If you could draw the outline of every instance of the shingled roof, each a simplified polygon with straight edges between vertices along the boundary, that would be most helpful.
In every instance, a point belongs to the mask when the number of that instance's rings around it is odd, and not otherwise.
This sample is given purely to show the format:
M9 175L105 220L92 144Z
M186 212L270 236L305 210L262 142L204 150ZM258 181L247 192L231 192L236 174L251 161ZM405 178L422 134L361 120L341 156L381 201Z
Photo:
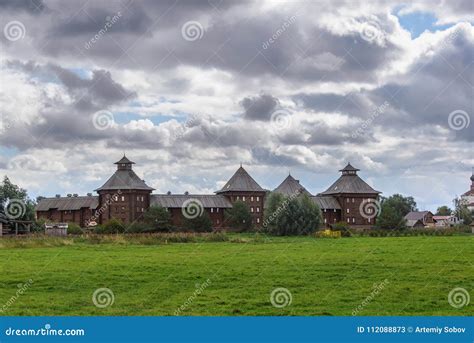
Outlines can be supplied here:
M325 210L323 209L329 210L333 210L335 209L340 211L341 207L337 199L332 196L321 196L317 195L319 196L311 196L310 198L318 205L320 209Z
M276 188L275 188L273 192L281 193L282 194L286 196L290 196L295 194L299 192L299 193L311 195L310 194L299 182L300 181L295 179L290 175L288 175L282 183Z
M36 211L47 211L51 209L66 210L78 210L82 208L86 208L95 209L98 207L98 196L79 196L77 197L65 197L45 198L39 201L36 207Z
M262 192L266 192L247 172L241 165L240 167L224 186L221 190L220 190L215 193L222 193L232 191L245 191Z
M353 167L349 164L345 168L340 170L342 174L327 190L317 195L325 195L348 194L379 194L380 192L375 190L359 177L357 174L358 169Z
M161 206L167 208L182 208L185 201L191 199L195 199L201 203L204 208L230 208L233 206L226 197L222 195L206 195L182 194L170 195L153 194L151 197L151 206L155 205Z
M143 180L139 178L133 170L131 166L136 163L131 161L124 155L120 161L114 163L117 164L117 169L115 173L106 181L104 185L94 191L107 190L147 190L151 191L155 189L148 186Z

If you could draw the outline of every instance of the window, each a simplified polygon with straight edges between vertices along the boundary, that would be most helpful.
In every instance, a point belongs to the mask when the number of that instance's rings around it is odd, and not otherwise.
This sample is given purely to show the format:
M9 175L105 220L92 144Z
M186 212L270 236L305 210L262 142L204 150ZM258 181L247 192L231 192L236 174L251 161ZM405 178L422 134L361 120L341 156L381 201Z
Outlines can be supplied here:
M258 207L256 207L256 212L259 213L260 212L260 208Z
M326 212L326 209L325 209L322 211Z
M371 218L369 216L368 221L369 224L371 222Z
M324 222L326 225L327 221L327 218L324 218Z
M254 211L254 207L251 207L250 209L252 214Z
M350 199L349 201L349 198L346 198L346 202L349 203Z
M125 207L123 206L120 208L123 210L125 210Z
M347 223L350 223L350 218L347 218Z
M123 196L121 196L121 200L122 202L125 201L125 197Z
M354 197L353 199L352 197L352 203L356 202L355 201Z
M140 197L138 195L137 197L137 201L140 201Z
M142 208L141 211L144 212L144 208Z
M333 210L335 214L336 210L336 209Z
M346 210L346 213L350 213L350 209L348 207Z
M214 208L211 208L210 211L212 213L214 213Z
M353 223L355 223L355 217L353 217L352 220Z
M144 201L144 197L142 195L141 199L142 203Z
M257 218L257 223L260 223L260 218Z
M256 198L257 203L258 202L260 201L259 196L256 197Z
M254 197L252 195L250 199L252 203L254 201Z
M237 200L239 200L239 196L237 196Z
M242 198L243 201L246 201L246 197L244 195Z
M216 208L216 212L219 213L219 208Z

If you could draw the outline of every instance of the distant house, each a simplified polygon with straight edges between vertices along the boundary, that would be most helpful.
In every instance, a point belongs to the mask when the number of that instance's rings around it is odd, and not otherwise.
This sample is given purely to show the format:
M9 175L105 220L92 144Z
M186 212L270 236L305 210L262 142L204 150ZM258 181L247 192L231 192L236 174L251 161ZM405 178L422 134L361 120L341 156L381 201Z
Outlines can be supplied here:
M406 226L410 228L424 228L425 226L422 221L423 220L417 219L415 220L407 220L406 222Z
M461 195L461 199L466 202L467 206L467 207L470 211L474 211L474 167L473 170L472 174L470 178L471 182L471 185L470 190Z
M435 226L435 222L433 213L429 211L413 211L408 213L405 217L407 224L408 227L420 227L418 221L420 221L423 225L423 227L433 227Z
M459 224L460 224L460 220L455 216L454 215L442 216L436 216L436 215L432 217L435 221L435 226L438 227L446 227L453 226Z

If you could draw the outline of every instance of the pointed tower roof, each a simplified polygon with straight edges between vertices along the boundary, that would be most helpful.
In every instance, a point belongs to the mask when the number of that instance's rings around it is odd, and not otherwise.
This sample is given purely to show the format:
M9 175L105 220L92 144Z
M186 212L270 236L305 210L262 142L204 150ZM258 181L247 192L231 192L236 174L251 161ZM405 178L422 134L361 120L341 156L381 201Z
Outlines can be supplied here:
M131 161L126 157L125 153L124 156L118 161L113 164L134 164L136 163Z
M343 172L356 172L361 170L354 167L350 164L350 162L342 169L338 171Z
M300 184L298 180L294 179L290 173L285 179L278 187L274 189L274 192L280 193L286 196L290 196L295 194L298 192L305 194L311 195L305 188L305 187Z
M155 189L150 187L141 179L137 175L132 168L132 164L136 164L131 161L124 155L122 159L115 163L113 163L117 165L117 169L113 175L106 181L104 185L94 191L107 190L147 190L151 191Z
M224 187L220 190L215 193L222 193L232 191L245 191L254 192L256 191L261 192L266 192L247 172L241 165L233 176L229 180L224 186Z
M357 175L357 171L360 171L349 163L346 167L340 170L342 174L328 189L320 194L321 195L351 194L377 194L382 193L375 190Z

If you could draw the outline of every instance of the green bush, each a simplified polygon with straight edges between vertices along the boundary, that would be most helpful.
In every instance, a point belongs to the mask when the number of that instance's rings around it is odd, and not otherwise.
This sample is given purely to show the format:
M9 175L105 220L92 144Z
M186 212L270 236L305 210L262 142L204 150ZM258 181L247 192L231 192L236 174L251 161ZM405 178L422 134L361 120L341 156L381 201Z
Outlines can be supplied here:
M319 229L321 222L322 215L318 206L305 193L296 197L282 197L277 194L272 194L269 198L265 216L264 226L270 234L281 236L296 235L309 235Z
M252 228L252 215L249 208L247 204L240 200L235 202L234 201L232 208L225 211L226 220L232 228L236 229L241 232L248 231Z
M133 222L127 229L127 233L145 233L154 232L154 228L150 227L149 225L142 222Z
M150 206L143 216L144 223L149 227L142 232L166 232L170 231L171 225L171 214L164 207L158 206Z
M331 229L334 231L340 231L342 237L351 237L352 235L349 224L343 221L333 224Z
M108 234L121 233L125 232L125 226L121 220L119 219L113 218L108 221L101 227L96 227L95 232L98 233Z
M202 232L211 232L212 230L212 221L206 211L202 211L204 212L199 216L195 218L184 218L182 225L182 229L185 231Z
M78 224L74 223L68 223L68 227L67 232L69 235L80 235L84 233L80 226Z

